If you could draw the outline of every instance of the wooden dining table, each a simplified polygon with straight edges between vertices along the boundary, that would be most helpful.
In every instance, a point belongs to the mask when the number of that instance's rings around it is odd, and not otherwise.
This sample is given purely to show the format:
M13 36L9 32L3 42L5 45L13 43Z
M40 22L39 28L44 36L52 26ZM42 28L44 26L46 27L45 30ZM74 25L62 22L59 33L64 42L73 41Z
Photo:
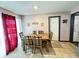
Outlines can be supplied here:
M40 36L42 40L49 40L49 34L45 33L43 34L28 34L27 36L36 36L36 37ZM32 39L31 37L29 38Z
M47 33L43 33L45 34L29 34L26 36L32 36L28 38L30 39L34 39L32 38L33 36L37 37L41 37L42 43L43 41L46 42L46 51L49 52L49 42L47 41L51 40L49 38L49 34Z

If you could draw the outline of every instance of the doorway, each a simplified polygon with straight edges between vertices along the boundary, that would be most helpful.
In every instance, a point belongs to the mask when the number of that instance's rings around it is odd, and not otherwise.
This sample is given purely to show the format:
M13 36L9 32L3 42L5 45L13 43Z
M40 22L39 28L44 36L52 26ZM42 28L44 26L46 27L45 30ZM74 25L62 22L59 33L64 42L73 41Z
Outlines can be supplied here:
M18 45L18 38L17 33L16 20L15 16L13 16L6 14L2 13L2 18L4 31L5 41L5 43L6 47L5 45L6 50L6 54L7 56L10 52L14 51L14 50Z
M60 16L50 16L48 22L49 20L49 33L52 32L53 34L52 40L60 41ZM50 36L50 35L49 34L49 36Z
M70 41L76 43L78 43L79 41L79 12L77 12L71 15L70 28Z

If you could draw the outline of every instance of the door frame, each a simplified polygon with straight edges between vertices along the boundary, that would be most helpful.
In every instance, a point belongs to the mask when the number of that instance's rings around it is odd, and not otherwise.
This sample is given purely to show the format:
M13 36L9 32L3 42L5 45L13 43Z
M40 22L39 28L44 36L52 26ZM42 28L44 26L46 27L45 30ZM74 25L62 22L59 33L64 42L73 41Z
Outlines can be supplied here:
M74 20L75 16L79 16L79 12L77 12L72 14L71 13L70 25L70 34L69 38L70 42L74 43L73 41L74 29L74 24L75 18ZM74 42L76 43L78 42Z
M49 16L48 19L48 27L49 33L51 32L50 29L50 18L59 18L59 29L58 32L59 30L58 37L58 41L62 41L60 39L60 28L61 16ZM49 35L50 38L50 34Z

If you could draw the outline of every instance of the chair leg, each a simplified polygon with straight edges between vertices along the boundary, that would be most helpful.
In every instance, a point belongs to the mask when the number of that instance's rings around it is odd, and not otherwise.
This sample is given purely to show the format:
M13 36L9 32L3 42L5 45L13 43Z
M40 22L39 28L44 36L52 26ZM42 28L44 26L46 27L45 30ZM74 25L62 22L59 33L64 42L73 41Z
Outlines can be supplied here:
M23 45L23 51L25 51L25 47Z
M49 44L52 49L52 43L50 42Z
M46 51L49 52L49 44L47 40L46 47Z
M51 41L48 41L49 46L52 48L52 44Z
M34 46L34 53L35 55L35 50L36 48Z
M35 47L32 48L32 53L36 54L35 53Z
M32 48L32 53L34 53L34 48Z
M41 55L43 55L42 46L40 49Z
M27 46L25 46L25 53L27 53Z

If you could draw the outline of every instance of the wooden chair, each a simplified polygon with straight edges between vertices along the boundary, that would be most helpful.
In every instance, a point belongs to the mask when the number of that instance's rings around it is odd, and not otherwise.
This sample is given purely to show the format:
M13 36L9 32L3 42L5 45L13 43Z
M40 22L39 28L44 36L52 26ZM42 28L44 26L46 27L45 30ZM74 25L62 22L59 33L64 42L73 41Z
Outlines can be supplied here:
M24 32L20 32L19 34L21 39L23 39L24 34L22 33Z
M44 31L38 31L38 34L44 34Z
M33 39L33 53L35 53L35 50L38 49L39 49L42 55L43 55L42 48L42 41L41 37L37 36L39 37L34 36Z
M32 40L32 36L26 36L28 39L28 47L31 47L33 45Z
M52 40L53 34L53 32L51 32L49 33L50 37L50 40Z
M50 32L49 35L49 46L52 47L52 43L51 43L53 35L53 32Z
M33 45L29 43L29 39L28 36L24 36L23 32L22 32L20 33L19 34L21 38L21 42L23 50L23 52L24 50L26 54L28 48L26 47Z
M33 31L33 34L37 34L37 32L35 31Z
M19 34L21 39L21 42L22 46L24 52L25 50L25 41L24 43L25 36L24 38L23 32L20 32Z
M32 36L25 36L25 41L24 39L25 43L25 54L27 51L27 49L31 48L33 44L32 43L32 39L29 38Z
M26 53L27 52L28 42L28 37L26 36L24 36L24 41L23 39L24 43L23 41L25 52Z

